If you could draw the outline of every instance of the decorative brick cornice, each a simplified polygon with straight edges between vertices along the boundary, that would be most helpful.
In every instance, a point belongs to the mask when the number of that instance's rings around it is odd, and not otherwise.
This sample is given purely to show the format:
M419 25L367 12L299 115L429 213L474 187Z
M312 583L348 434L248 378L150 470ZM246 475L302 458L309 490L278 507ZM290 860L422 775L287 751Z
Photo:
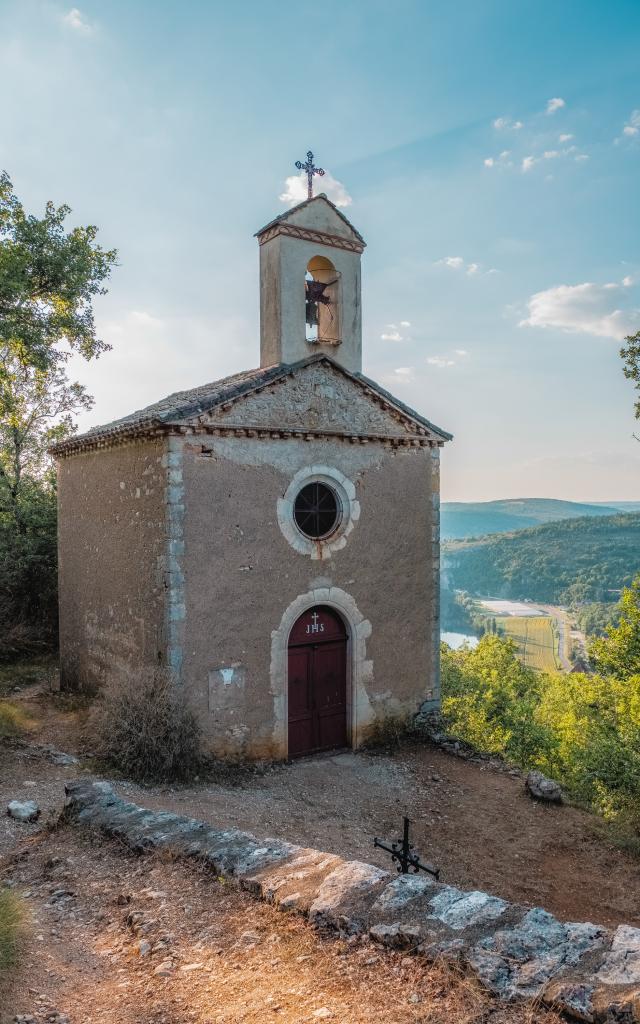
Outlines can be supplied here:
M365 243L355 238L350 239L345 237L285 222L274 224L257 237L261 246L278 235L284 235L334 248L338 248L357 253L362 253L365 247Z
M301 428L275 428L263 425L233 425L222 423L199 423L186 425L168 424L158 424L141 429L139 427L115 430L107 435L89 436L67 440L64 444L50 448L51 454L58 458L64 458L85 452L102 450L136 442L171 436L182 435L193 438L207 436L267 440L279 440L328 441L363 445L375 443L394 448L430 448L443 446L443 440L422 435L398 435L379 433L369 433Z

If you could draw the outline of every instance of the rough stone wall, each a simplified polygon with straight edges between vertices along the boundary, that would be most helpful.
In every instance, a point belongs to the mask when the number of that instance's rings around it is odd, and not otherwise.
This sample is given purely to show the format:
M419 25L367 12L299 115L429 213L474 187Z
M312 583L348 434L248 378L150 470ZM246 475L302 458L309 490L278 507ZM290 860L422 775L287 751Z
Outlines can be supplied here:
M163 441L148 440L60 459L58 466L60 625L61 679L63 688L93 690L130 679L142 671L150 671L164 660L165 493L167 472Z
M198 712L211 748L219 754L282 758L286 707L271 671L271 640L289 606L315 589L320 599L337 587L358 610L362 618L360 633L367 660L362 673L367 693L358 705L357 742L363 742L372 724L388 716L415 713L425 700L434 697L437 685L433 647L437 598L433 565L437 554L432 496L434 463L431 448L393 448L376 443L364 445L318 440L205 437L201 435L185 440L182 469L184 493L183 558L185 612L182 660L182 680L186 698ZM278 524L277 508L293 476L303 467L334 466L354 483L361 514L344 547L322 560L294 550Z
M367 398L359 386L339 372L324 365L313 364L298 371L294 375L236 403L227 411L214 409L209 418L216 423L273 427L275 429L323 429L351 434L362 432L405 437L416 432L416 427L403 417L393 418L390 413Z

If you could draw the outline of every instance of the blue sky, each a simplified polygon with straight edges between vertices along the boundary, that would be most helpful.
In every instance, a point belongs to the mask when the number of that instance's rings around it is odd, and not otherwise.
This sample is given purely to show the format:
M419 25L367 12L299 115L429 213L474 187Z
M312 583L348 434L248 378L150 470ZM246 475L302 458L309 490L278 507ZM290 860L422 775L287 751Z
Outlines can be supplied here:
M97 399L83 426L108 420L170 393L258 363L258 254L253 232L286 207L279 197L296 186L293 163L312 148L332 177L322 183L369 242L363 258L364 370L455 436L443 455L442 490L445 501L530 496L601 500L640 499L640 444L633 440L633 390L621 373L620 337L640 327L640 76L640 6L636 0L462 0L458 2L325 2L317 5L186 0L103 0L73 4L34 0L0 0L0 160L28 208L37 212L48 198L73 206L72 221L98 223L104 245L118 247L121 262L96 310L101 334L114 348L93 365L74 363L75 372Z

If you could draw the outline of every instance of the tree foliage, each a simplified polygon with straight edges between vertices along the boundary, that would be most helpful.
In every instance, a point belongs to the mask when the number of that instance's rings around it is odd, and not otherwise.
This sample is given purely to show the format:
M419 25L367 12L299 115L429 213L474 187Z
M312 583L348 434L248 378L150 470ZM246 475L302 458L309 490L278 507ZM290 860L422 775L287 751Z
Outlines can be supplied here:
M93 226L65 231L64 224L70 208L48 203L42 219L26 214L6 174L0 174L0 658L7 658L55 643L57 619L56 499L54 474L46 449L75 430L74 417L79 410L91 408L92 400L80 384L69 381L65 365L74 350L90 360L109 347L96 336L91 300L105 291L103 285L115 260L116 252L104 251L95 242L97 229Z
M598 674L542 674L523 667L517 659L514 644L488 633L474 650L451 651L445 644L442 648L443 713L452 732L481 750L502 755L526 768L538 768L559 780L574 797L586 802L605 817L629 825L640 835L640 576L621 598L618 624L609 628L606 636L594 642L592 652Z
M623 586L629 586L640 569L640 513L622 513L614 516L568 519L507 534L491 536L475 541L448 542L442 547L446 576L452 589L491 597L578 605L584 603L616 601Z
M633 582L630 588L624 589L618 608L618 622L608 627L604 637L594 640L590 647L590 657L597 671L623 680L635 675L640 676L640 575Z
M61 345L66 352L77 351L89 360L109 347L96 336L92 300L105 291L104 284L116 259L116 252L103 250L96 242L97 230L96 226L78 227L66 232L64 223L70 211L69 207L48 202L42 219L27 214L14 192L10 178L4 171L0 176L0 348L23 364L45 370L60 357Z
M640 419L640 330L636 334L625 337L625 345L621 348L620 353L623 360L623 372L626 377L632 381L639 396L635 403L634 409L636 418Z

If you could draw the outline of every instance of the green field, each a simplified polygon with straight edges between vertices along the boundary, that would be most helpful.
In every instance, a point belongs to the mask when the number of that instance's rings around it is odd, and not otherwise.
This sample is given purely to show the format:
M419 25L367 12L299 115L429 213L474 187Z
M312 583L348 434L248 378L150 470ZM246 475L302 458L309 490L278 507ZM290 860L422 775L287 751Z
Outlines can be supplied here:
M503 616L495 618L497 629L502 635L515 641L518 647L519 656L526 667L545 672L555 672L560 670L561 666L558 656L558 636L554 626L554 619L548 616Z

